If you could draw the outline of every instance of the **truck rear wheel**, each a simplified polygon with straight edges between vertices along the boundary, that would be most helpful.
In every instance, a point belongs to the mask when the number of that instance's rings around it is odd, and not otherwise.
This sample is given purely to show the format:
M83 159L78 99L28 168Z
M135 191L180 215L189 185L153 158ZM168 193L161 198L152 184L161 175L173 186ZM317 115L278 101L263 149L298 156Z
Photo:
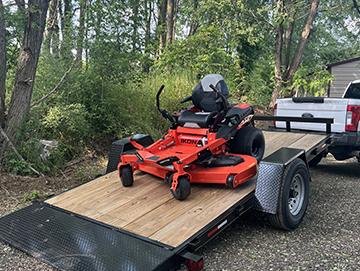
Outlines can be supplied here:
M230 152L237 154L243 154L252 156L257 159L258 163L262 158L265 151L265 142L263 134L260 129L256 128L252 126L246 126L237 131L234 137L231 141L230 146Z
M126 187L132 186L134 181L133 178L133 173L132 169L130 165L125 165L120 167L120 178L123 186Z
M301 222L305 215L309 199L310 181L309 173L305 163L301 158L297 158L285 169L282 180L279 198L277 213L270 215L270 222L275 226L282 229L289 230L295 229Z

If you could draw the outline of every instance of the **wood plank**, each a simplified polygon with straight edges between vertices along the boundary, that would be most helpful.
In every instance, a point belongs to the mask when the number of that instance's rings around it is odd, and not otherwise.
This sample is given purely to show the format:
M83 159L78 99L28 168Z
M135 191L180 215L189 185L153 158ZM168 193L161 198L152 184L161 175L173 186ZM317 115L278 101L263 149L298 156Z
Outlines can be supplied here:
M104 212L101 209L101 214L92 216L94 220L95 219L104 223L106 223L119 228L123 227L142 216L146 215L149 212L157 208L161 205L165 203L169 200L174 199L169 189L166 184L162 184L162 185L149 190L144 190L142 195L135 197L130 201L111 210ZM161 213L158 214L161 215Z
M324 140L326 136L324 135L310 134L308 134L306 135L297 141L290 145L289 144L289 148L296 148L303 149L306 151L310 150L313 147L319 143L323 140Z
M125 226L124 229L141 235L147 237L155 233L160 229L164 227L172 221L185 213L190 209L199 204L208 197L220 190L226 188L223 186L215 185L213 189L207 185L205 190L204 185L200 184L194 184L191 188L191 194L186 200L182 201L178 201L174 198L168 201L160 206L155 210L154 210ZM160 212L163 215L159 215Z
M255 187L255 181L250 181L240 185L234 189L227 189L219 190L223 193L217 192L208 197L182 215L178 217L154 234L149 236L150 238L175 247L181 244L202 229L217 217L239 201L242 198L249 194Z
M47 203L128 231L176 247L184 242L255 189L256 179L254 178L234 189L230 189L223 185L191 184L191 195L185 201L179 201L173 198L168 186L161 179L139 172L134 173L134 185L130 187L123 187L117 172L113 172L90 182L46 200ZM325 137L320 135L281 132L263 131L266 145L265 157L269 155L281 147L290 147L308 150Z
M274 152L282 147L287 147L292 144L294 143L306 135L307 134L299 133L278 132L268 131L263 131L263 132L265 139L265 149L264 158L268 156Z
M134 175L134 185L130 187L123 187L117 174L111 173L91 182L85 184L61 194L46 201L48 203L54 205L72 212L91 217L108 212L119 206L123 205L139 197L143 197L152 189L162 189L163 193L167 193L171 194L167 185L160 179L137 171ZM100 187L105 187L105 189L94 189L92 182L96 182L96 185ZM112 185L107 185L109 181ZM108 175L111 175L109 179Z

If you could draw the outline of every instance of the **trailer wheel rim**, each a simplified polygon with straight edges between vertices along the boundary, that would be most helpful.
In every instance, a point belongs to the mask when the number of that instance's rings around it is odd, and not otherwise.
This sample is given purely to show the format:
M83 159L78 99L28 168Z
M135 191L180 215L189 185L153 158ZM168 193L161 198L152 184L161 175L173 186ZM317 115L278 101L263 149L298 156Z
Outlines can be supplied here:
M296 215L301 211L304 202L305 196L305 181L303 176L299 173L297 173L293 178L291 184L289 199L289 209L291 214L295 216Z

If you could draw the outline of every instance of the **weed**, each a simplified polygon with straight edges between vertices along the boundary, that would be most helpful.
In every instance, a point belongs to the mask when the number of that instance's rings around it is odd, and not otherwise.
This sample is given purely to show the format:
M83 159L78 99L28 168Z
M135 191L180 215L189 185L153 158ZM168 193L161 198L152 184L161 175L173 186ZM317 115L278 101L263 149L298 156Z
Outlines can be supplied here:
M23 197L22 203L23 202L35 200L39 198L39 191L35 190L34 191L33 190L29 196L29 194L25 194Z

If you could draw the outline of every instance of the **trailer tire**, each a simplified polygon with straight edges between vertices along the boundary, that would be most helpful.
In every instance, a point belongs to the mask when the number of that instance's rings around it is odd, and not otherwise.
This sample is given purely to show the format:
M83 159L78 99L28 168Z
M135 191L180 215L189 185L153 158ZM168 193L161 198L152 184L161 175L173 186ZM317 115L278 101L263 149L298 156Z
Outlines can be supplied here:
M277 213L275 215L270 213L270 222L275 226L282 229L289 230L297 228L305 215L309 200L310 180L308 169L303 159L297 158L289 165L286 168L283 175L279 197Z
M131 166L129 165L125 165L120 167L120 178L123 186L126 187L132 186L134 182L133 176L133 172Z
M183 200L187 198L190 194L191 190L190 182L187 176L182 176L178 177L178 183L177 187L175 191L173 191L172 187L173 179L173 175L171 175L169 179L169 185L173 196L178 200Z
M252 126L246 126L237 131L234 137L230 143L230 152L237 154L243 154L252 156L257 159L258 163L262 158L265 151L265 143L264 136L261 130Z

